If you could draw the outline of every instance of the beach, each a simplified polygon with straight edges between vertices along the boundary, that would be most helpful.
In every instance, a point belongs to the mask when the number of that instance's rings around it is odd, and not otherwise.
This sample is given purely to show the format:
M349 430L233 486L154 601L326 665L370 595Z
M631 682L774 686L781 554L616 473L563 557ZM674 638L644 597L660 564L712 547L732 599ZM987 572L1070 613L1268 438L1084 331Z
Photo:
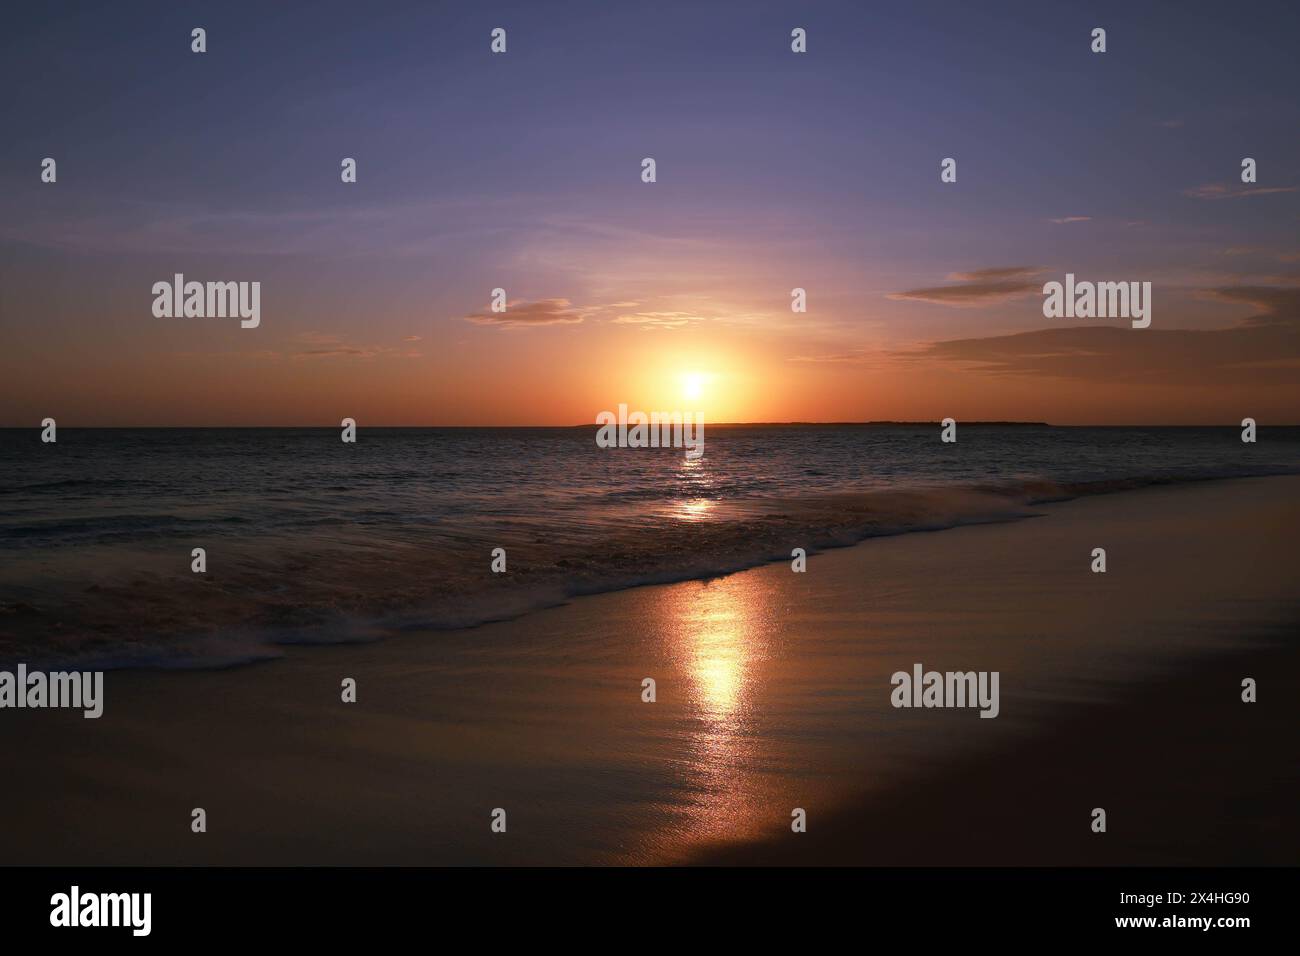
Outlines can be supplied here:
M720 577L624 589L460 631L411 631L378 642L284 647L280 659L224 669L119 670L106 673L103 717L87 721L79 711L4 711L0 719L7 783L0 796L6 832L0 864L408 865L748 863L954 865L1295 863L1297 847L1300 577L1300 476L1161 485L1034 506L1028 518L892 536L810 554L804 574L784 561ZM891 674L921 665L942 671L998 671L1001 699L995 720L969 708L905 709L890 706ZM1258 680L1258 703L1242 703L1241 681ZM192 809L206 810L207 832L191 832ZM1107 832L1091 832L1091 812L1106 809ZM793 809L806 810L807 833L791 832ZM340 700L343 679L356 680L356 703ZM1097 547L1106 549L1107 572L1090 571ZM654 679L655 702L643 702L643 679ZM491 829L495 809L505 810L505 833Z

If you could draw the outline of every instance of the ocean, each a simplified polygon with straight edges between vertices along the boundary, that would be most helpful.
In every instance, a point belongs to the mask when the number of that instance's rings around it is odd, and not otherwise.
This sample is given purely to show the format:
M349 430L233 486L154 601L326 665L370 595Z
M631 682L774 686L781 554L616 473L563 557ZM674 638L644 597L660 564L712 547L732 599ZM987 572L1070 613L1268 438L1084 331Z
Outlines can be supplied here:
M37 428L0 430L0 664L74 663L83 667L221 667L277 656L284 644L374 640L399 631L433 632L515 617L586 594L720 574L880 536L1027 517L1040 502L1164 483L1300 472L1300 428L1261 428L1257 443L1243 443L1238 427L1072 427L961 424L957 443L941 443L938 425L847 425L708 426L704 458L688 461L680 449L598 448L594 428L360 428L356 444L341 442L339 429L59 429L57 443L43 444ZM505 549L505 572L493 572L494 549ZM204 549L206 571L192 571L195 548Z

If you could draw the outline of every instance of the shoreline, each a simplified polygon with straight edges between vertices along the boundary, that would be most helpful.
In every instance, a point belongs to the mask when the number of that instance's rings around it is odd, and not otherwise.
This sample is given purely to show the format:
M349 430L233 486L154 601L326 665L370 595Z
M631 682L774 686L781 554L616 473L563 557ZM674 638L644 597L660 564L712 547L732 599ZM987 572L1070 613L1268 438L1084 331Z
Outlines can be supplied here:
M230 670L283 659L291 648L388 642L410 632L448 633L519 621L590 597L638 589L714 580L788 562L790 542L799 542L812 558L886 538L997 523L1014 523L1038 516L1043 507L1117 493L1258 479L1297 477L1293 472L1242 475L1167 476L1062 483L1040 478L951 485L919 483L896 490L873 488L854 493L831 492L795 499L747 502L733 514L711 525L677 528L673 554L704 550L695 567L653 567L641 573L566 583L547 562L556 555L537 552L540 563L529 565L530 545L511 546L511 576L489 575L476 591L463 592L469 603L449 607L412 602L392 608L343 613L302 624L269 624L255 618L278 615L316 617L316 612L294 604L286 609L258 604L258 594L247 597L254 619L240 619L229 602L239 593L223 594L214 611L230 621L209 632L180 632L163 643L142 642L129 629L119 638L111 631L86 639L88 647L122 640L124 646L91 651L81 647L48 655L15 653L14 648L49 639L66 640L71 629L20 600L0 607L15 623L0 631L0 668L25 665L46 670L121 671ZM161 577L157 555L142 550L135 580L101 584L115 595L117 612L125 601L158 617L160 626L208 600L219 575ZM579 577L612 557L621 561L620 538L595 540L596 552L580 561L560 560ZM762 545L740 545L754 515L780 507L788 524L750 533L765 536ZM249 568L231 567L219 573L245 580L243 587L278 571L255 554ZM412 557L409 544L394 542L385 571ZM71 597L80 602L102 587L98 581ZM830 512L845 518L839 527L828 524ZM383 587L381 573L359 570ZM312 594L318 602L329 599L318 587ZM87 604L75 612L83 618L94 606ZM21 618L38 628L24 634ZM130 628L131 615L112 626ZM152 596L159 606L138 605Z
M0 740L19 784L0 793L0 815L13 829L0 864L363 865L739 862L1073 862L1104 846L1104 862L1208 862L1247 852L1241 863L1275 860L1263 832L1284 848L1296 831L1274 811L1294 804L1295 780L1270 777L1262 791L1248 767L1284 773L1295 723L1294 649L1268 649L1258 636L1295 625L1300 477L1169 485L1044 505L1042 520L963 525L939 535L904 534L811 555L806 574L774 563L718 578L605 592L509 621L461 630L402 634L377 643L291 647L265 666L214 670L122 670L107 675L104 717L85 721L79 712L0 711ZM999 670L1002 714L994 721L951 710L896 711L888 705L889 674L915 662L939 669ZM1132 819L1174 813L1180 801L1201 809L1201 839L1133 841ZM1162 729L1157 765L1184 769L1166 782L1143 771L1140 748L1120 760L1098 745L1147 725ZM1242 705L1225 672L1254 661L1261 703ZM1091 806L1114 805L1105 844L1078 845ZM1174 733L1179 721L1224 732L1209 762L1196 737ZM1017 800L1039 787L1038 769L1052 773L1053 798L1029 814ZM810 831L785 846L791 806L808 808ZM1088 552L1101 538L1110 552L1107 575L1088 573ZM510 812L506 835L489 831L489 813L499 806ZM208 833L189 832L193 807L207 810ZM357 680L358 703L340 702L340 680ZM654 705L640 700L645 676L658 681ZM1166 703L1130 706L1127 696L1144 693ZM888 841L866 823L889 820ZM1227 743L1250 730L1252 748Z

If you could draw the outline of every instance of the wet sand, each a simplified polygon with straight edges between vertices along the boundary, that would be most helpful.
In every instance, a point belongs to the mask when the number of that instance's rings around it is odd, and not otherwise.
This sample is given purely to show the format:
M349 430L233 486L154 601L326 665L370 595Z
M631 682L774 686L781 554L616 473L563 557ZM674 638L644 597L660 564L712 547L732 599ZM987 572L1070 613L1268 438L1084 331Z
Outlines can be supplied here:
M1129 691L1118 702L1074 705L1021 745L929 767L878 790L867 790L811 823L806 833L705 848L694 862L716 865L953 866L1224 866L1295 866L1300 860L1300 825L1295 807L1300 791L1300 736L1290 731L1300 714L1300 653L1281 642L1294 640L1294 629L1276 634L1279 645L1212 658ZM1238 675L1255 675L1268 689L1268 695L1249 707L1241 702ZM1092 810L1099 806L1107 811L1106 833L1092 831Z
M1295 863L1297 775L1300 478L1263 478L1148 489L1043 506L1028 520L885 538L811 556L804 575L781 563L720 578L596 595L512 621L456 632L412 633L374 644L287 648L284 659L225 671L109 672L104 718L84 721L78 712L0 711L6 785L0 789L0 864L533 864L690 862L913 864ZM892 708L890 674L919 662L927 669L1000 671L1000 717L989 720L972 710ZM1259 680L1259 703L1241 703L1240 680ZM1108 833L1090 832L1091 808L1107 808ZM1089 572L1093 547L1107 548L1108 573ZM358 703L340 702L340 681L357 679ZM790 832L792 808L808 811L808 833ZM193 807L207 810L207 833L190 832ZM493 809L506 810L506 833L490 831ZM644 677L656 680L656 702L641 701Z

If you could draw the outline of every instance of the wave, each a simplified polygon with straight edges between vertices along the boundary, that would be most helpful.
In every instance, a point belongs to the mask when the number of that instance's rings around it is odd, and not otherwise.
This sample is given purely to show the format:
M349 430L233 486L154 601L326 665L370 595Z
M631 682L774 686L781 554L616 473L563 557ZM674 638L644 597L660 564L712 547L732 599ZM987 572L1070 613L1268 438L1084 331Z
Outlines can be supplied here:
M532 522L485 540L463 530L451 541L374 540L359 544L301 542L214 562L205 575L135 569L88 586L32 586L18 599L0 603L0 662L88 666L98 669L156 667L227 667L275 658L283 645L372 641L397 632L454 630L517 617L588 595L642 586L722 576L775 561L788 561L797 546L811 555L878 537L1029 518L1040 504L1158 485L1259 475L1259 471L1218 468L1199 473L1061 482L1036 478L951 485L919 484L906 488L728 502L709 498L664 500L651 512L630 511L622 522L573 527L554 517L548 526ZM491 552L505 547L508 565L504 575L491 571ZM1300 468L1268 470L1266 474L1297 474Z

